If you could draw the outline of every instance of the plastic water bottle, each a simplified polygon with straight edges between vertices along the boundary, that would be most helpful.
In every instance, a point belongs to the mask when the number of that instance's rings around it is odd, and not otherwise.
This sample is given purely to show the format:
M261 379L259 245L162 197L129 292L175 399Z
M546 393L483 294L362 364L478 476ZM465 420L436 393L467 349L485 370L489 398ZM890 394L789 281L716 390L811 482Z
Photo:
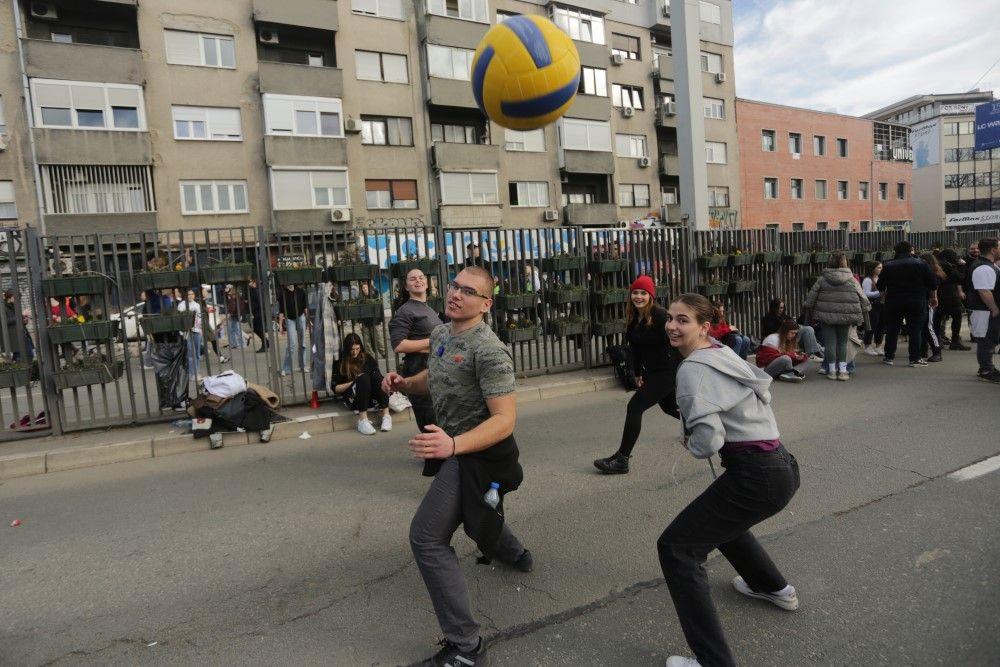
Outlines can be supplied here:
M500 485L496 482L491 482L489 489L484 496L484 500L491 508L496 509L500 501L499 491Z

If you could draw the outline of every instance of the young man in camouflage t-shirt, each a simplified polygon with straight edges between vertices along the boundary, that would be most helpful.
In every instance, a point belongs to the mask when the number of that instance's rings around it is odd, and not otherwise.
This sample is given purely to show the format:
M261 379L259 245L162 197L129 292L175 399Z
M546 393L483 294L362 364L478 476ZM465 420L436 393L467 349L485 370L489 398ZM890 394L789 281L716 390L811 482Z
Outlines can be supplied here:
M514 488L521 482L517 448L512 437L516 417L512 355L483 320L492 303L494 280L484 268L475 266L462 270L448 286L446 312L451 322L433 329L427 370L406 379L393 371L386 376L383 389L419 395L430 393L438 423L425 426L427 432L416 435L408 444L414 456L437 468L435 478L410 524L410 542L419 569L427 587L444 637L444 648L422 664L434 666L449 664L475 665L486 650L472 614L468 589L457 557L449 542L461 523L489 558L493 557L524 572L532 570L532 557L502 519L501 507L495 512L482 501L492 479L501 483L501 494ZM478 532L479 525L469 525L481 517L494 521L493 531ZM477 535L489 535L481 542Z

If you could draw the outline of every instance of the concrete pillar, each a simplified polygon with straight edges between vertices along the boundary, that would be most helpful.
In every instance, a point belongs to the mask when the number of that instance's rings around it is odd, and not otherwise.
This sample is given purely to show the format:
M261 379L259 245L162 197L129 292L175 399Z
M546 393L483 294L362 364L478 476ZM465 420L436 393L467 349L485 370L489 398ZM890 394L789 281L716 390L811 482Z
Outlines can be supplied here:
M677 135L678 139L680 202L682 217L692 229L709 230L709 220L706 166L702 76L700 61L700 9L698 0L673 0L670 5L671 13L671 28L677 111Z

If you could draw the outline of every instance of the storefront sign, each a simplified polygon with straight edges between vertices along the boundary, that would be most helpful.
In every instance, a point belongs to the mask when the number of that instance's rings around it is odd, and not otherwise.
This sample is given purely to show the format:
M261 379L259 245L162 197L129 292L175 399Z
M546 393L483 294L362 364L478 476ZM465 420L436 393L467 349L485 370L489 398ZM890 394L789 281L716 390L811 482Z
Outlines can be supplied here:
M1000 211L985 211L978 212L951 214L946 214L946 227L957 227L977 225L1000 225Z

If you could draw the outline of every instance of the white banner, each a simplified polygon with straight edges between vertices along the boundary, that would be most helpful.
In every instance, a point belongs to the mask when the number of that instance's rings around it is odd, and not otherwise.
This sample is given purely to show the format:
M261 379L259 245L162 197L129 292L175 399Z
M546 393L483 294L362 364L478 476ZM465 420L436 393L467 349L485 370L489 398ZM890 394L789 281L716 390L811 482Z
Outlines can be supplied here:
M939 121L936 119L913 126L910 133L910 147L913 153L913 167L918 169L940 163L940 136Z
M996 225L1000 225L1000 211L984 211L979 212L952 214L946 214L946 227L958 227L976 225L986 225L991 224Z

